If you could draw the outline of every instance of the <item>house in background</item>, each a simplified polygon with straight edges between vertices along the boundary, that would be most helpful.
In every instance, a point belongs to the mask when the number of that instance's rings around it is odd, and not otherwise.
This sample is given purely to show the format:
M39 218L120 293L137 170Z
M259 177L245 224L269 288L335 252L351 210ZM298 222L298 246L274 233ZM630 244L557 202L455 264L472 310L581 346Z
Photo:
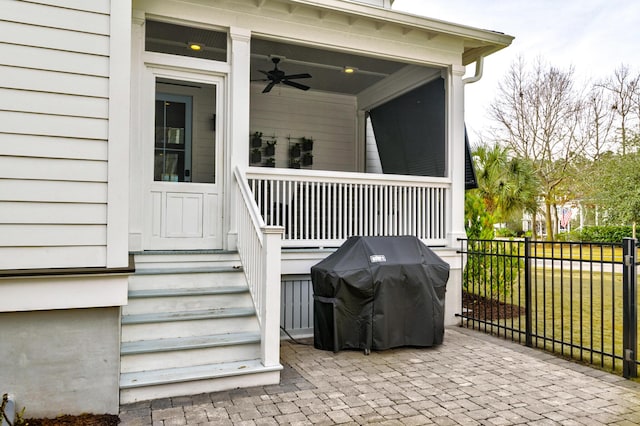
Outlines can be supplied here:
M308 334L311 326L309 269L352 235L416 235L452 265L446 308L446 322L452 324L460 307L460 261L455 252L457 238L464 237L465 144L463 103L465 66L509 45L513 38L503 34L392 11L389 0L352 1L332 0L95 0L6 1L0 21L0 354L0 386L34 417L86 412L117 413L119 403L279 382L279 325Z

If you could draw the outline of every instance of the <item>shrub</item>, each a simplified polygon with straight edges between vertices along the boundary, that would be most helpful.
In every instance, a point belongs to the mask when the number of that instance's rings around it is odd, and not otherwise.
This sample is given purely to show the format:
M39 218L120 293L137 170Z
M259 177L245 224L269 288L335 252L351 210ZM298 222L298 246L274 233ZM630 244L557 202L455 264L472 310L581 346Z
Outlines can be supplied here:
M622 242L623 238L631 238L633 233L632 226L587 226L589 227L584 227L579 231L573 232L571 233L572 241L592 242L611 243L618 243Z
M467 262L463 274L463 286L466 291L488 298L498 299L506 297L511 293L513 285L519 278L519 270L524 266L519 254L524 252L520 249L522 243L514 241L480 241L468 240L468 249Z

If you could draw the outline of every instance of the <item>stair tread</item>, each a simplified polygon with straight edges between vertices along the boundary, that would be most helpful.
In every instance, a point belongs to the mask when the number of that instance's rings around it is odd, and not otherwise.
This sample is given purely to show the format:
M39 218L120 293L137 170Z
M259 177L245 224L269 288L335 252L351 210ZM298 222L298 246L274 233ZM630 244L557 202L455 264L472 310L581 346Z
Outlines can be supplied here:
M238 250L211 249L192 249L190 250L153 250L135 251L130 253L137 256L145 256L168 255L194 255L205 254L228 255L238 255Z
M243 270L241 266L211 266L209 267L190 267L156 268L141 268L136 270L134 275L149 275L172 274L218 273L231 272L242 272Z
M255 343L260 342L261 337L260 333L250 332L239 332L237 333L231 333L210 335L159 339L151 340L145 340L130 342L123 342L121 346L121 355L127 355L184 350L207 348L231 345Z
M261 364L259 359L251 360L239 361L217 364L212 364L156 370L151 370L139 372L121 373L120 378L120 388L122 389L166 384L225 377L248 374L272 371L277 371L282 369L281 365L270 367L266 367Z
M161 312L141 314L137 314L123 315L121 321L123 325L178 321L184 321L204 319L225 318L233 317L250 316L255 314L255 309L252 307L236 307L234 308L218 308L201 310L174 312Z
M195 287L189 288L177 288L155 289L135 290L131 290L127 293L129 298L162 297L196 296L232 294L245 293L249 291L248 286L222 286L220 287L213 287L199 288Z

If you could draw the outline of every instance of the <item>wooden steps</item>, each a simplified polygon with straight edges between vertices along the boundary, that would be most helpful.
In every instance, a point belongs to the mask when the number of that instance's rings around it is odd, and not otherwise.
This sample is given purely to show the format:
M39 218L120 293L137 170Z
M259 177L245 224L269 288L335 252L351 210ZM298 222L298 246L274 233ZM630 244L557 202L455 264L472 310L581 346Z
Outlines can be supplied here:
M261 335L254 307L237 253L196 251L192 252L157 252L136 254L136 273L129 278L129 303L122 311L120 398L121 403L223 390L246 386L252 386L278 383L281 366L266 368L260 363Z

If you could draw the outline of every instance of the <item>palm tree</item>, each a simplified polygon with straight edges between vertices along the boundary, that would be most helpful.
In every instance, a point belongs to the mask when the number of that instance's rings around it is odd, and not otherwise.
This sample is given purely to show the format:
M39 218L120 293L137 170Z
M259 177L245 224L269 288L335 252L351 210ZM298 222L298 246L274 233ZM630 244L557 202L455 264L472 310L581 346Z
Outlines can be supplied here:
M521 216L523 212L533 212L537 207L536 199L539 192L539 184L533 168L529 161L525 159L511 156L508 148L496 144L492 145L484 144L475 149L473 155L477 174L478 188L469 192L468 197L477 197L481 199L492 227L497 223L501 223Z

